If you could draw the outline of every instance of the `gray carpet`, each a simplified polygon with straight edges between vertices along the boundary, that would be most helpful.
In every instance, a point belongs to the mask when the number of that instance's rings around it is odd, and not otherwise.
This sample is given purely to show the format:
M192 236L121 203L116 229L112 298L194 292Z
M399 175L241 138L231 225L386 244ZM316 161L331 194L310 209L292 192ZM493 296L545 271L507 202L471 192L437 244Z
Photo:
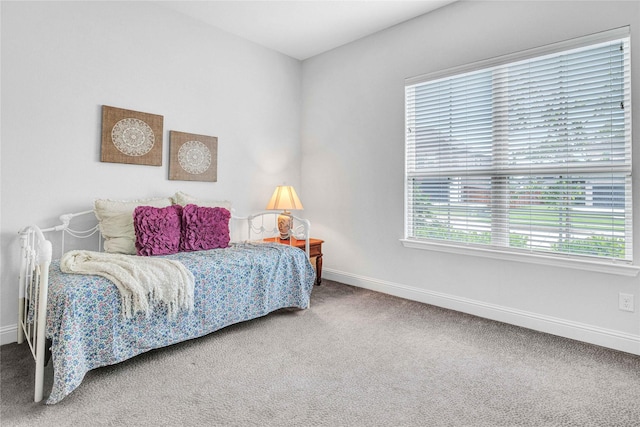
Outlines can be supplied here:
M1 347L1 426L182 426L627 426L640 425L640 357L483 319L325 280L322 286L314 288L310 310L282 310L257 320L232 326L199 339L150 352L123 363L89 372L81 386L56 406L32 403L33 366L26 345L11 344Z

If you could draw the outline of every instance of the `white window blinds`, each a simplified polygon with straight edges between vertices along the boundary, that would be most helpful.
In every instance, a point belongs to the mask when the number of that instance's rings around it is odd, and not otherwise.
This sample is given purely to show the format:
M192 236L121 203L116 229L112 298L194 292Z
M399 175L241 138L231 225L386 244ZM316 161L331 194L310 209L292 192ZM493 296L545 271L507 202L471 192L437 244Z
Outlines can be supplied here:
M497 59L434 75L408 79L405 89L406 110L406 173L405 234L407 239L444 241L454 244L489 246L500 250L554 254L558 256L632 261L631 142L629 36L626 28Z

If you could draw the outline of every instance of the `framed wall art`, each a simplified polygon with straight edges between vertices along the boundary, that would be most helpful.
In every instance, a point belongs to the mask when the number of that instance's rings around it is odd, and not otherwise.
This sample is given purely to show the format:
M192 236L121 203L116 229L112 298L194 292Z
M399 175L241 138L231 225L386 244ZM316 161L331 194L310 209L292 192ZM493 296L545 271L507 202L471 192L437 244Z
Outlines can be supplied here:
M102 110L102 131L101 162L123 163L143 165L162 166L163 130L163 116L124 109L103 105Z
M217 137L207 136L175 131L170 131L170 140L169 180L201 181L217 182L217 154L218 142Z

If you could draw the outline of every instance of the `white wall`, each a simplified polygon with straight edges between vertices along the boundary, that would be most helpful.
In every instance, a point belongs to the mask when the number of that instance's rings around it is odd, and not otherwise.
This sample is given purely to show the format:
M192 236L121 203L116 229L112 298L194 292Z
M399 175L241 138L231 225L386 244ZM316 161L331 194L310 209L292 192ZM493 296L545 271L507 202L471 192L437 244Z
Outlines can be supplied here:
M640 354L640 279L599 273L406 248L399 241L403 236L404 155L404 79L630 24L632 33L634 141L640 140L640 2L588 1L584 2L466 1L457 3L303 62L302 181L301 193L306 196L305 207L313 216L315 236L326 240L324 247L325 277L349 283ZM636 309L633 313L618 310L618 292L635 295ZM635 223L640 227L640 182L634 180ZM640 149L634 153L635 170L640 167ZM635 253L640 254L640 239L635 239Z
M316 237L325 239L325 277L629 351L640 354L640 279L403 248L399 241L403 236L404 78L630 24L632 28L634 105L640 106L640 7L638 2L475 2L461 2L303 62L302 69L299 62L203 25L150 2L1 2L2 76L0 181L0 337L3 343L15 340L16 304L16 232L26 224L54 225L58 213L85 210L97 197L126 198L167 195L181 190L203 197L232 199L239 213L262 209L274 186L285 181L298 186ZM162 167L100 163L101 104L164 115L164 158ZM206 134L219 137L218 183L202 183L167 180L168 130ZM635 294L636 312L618 311L618 292ZM640 225L640 182L634 180L636 223ZM640 126L634 126L634 140L640 140ZM633 112L634 123L639 123L639 106ZM635 150L634 165L640 165L639 150ZM639 238L634 253L640 254Z
M14 341L17 316L17 230L33 222L42 226L55 225L59 214L90 209L95 198L121 199L173 195L178 189L203 198L232 200L238 215L264 208L275 186L286 182L298 186L300 179L300 146L301 66L299 61L206 26L151 2L1 2L2 84L1 172L0 333L2 343ZM164 116L163 167L143 166L100 162L101 105L110 105ZM168 181L169 129L218 137L218 183Z

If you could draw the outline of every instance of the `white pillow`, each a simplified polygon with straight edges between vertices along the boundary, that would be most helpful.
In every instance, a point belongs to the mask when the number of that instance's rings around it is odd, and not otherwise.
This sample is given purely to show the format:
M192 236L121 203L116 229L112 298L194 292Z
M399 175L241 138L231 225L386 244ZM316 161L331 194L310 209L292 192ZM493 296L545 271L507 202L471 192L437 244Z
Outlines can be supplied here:
M172 205L172 199L168 197L166 198L158 198L120 201L116 200L102 199L95 200L94 205L94 212L98 221L100 231L104 239L104 250L109 253L136 254L135 242L136 238L133 222L133 212L137 206L141 206L164 207Z
M174 195L173 199L173 203L178 205L185 206L188 204L193 204L198 206L207 207L221 207L225 208L230 211L232 206L231 201L224 201L206 200L195 197L180 191Z

